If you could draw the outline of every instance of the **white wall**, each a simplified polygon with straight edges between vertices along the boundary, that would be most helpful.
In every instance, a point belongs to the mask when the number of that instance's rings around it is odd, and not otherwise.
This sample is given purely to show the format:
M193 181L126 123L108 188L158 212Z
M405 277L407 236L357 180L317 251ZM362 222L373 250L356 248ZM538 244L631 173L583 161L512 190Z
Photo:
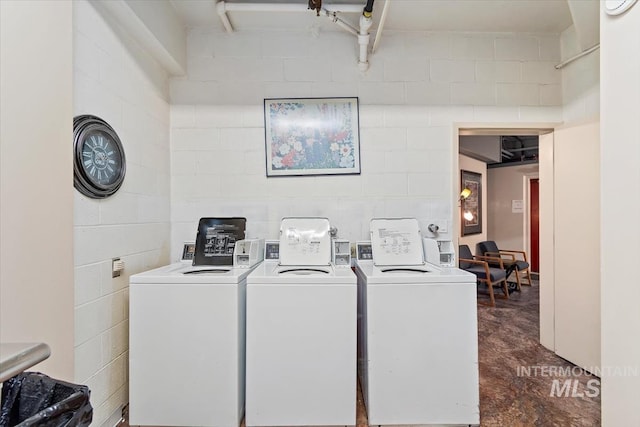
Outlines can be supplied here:
M526 229L526 219L529 208L527 201L528 194L525 180L527 176L532 176L538 174L538 165L526 165L522 166L511 166L487 169L487 194L488 216L487 233L488 239L496 241L498 248L527 251L528 239L525 239ZM520 200L524 202L524 213L512 213L512 200Z
M464 105L523 106L532 107L561 105L561 72L553 68L560 59L559 37L550 35L491 33L461 33L385 32L375 53L369 57L371 66L366 73L359 73L357 66L357 44L354 36L345 32L323 32L316 36L308 32L273 31L261 33L241 31L230 34L195 27L188 35L188 76L171 80L171 99L173 104L260 105L265 97L358 96L363 105Z
M266 178L264 162L264 135L262 107L222 106L171 106L172 189L172 259L178 259L182 241L194 239L198 220L202 216L247 216L249 237L276 238L281 217L289 215L325 215L339 228L340 236L353 241L368 238L368 221L373 216L411 216L420 219L423 230L432 220L445 219L450 223L448 234L441 233L442 239L457 236L458 230L453 223L453 211L457 213L458 173L453 173L454 134L453 123L457 120L468 122L482 122L497 112L493 109L480 107L455 107L361 106L360 115L362 174L358 176L337 176ZM557 110L522 115L531 118L530 122L558 120Z
M530 35L423 33L386 34L379 50L370 58L371 68L362 75L356 67L356 42L349 33L321 33L317 38L305 33L274 32L222 34L196 28L189 33L188 77L171 79L171 98L173 103L171 112L172 188L172 259L177 259L182 241L193 240L199 216L244 215L248 218L248 234L254 237L276 237L282 215L327 215L339 229L341 237L353 240L368 238L368 220L375 216L412 216L420 218L423 228L435 220L445 220L450 226L439 238L458 236L453 216L457 211L458 172L455 157L455 123L517 122L522 123L556 122L561 120L560 98L548 93L560 94L560 74L553 67L559 57L559 37ZM361 176L265 178L263 97L358 96L360 101Z
M67 1L1 1L0 6L0 154L1 165L0 196L0 341L5 342L46 342L51 348L51 358L33 368L56 378L72 381L74 365L73 342L73 271L72 220L73 189L72 160L72 57L71 2Z
M637 261L637 250L640 239L640 223L637 218L640 207L640 198L629 194L629 188L640 188L640 130L638 118L640 114L640 15L640 5L636 5L622 16L610 17L602 14L600 23L602 48L601 77L601 199L602 325L602 366L607 367L633 367L640 370L640 311L638 307L640 292L637 279L633 274ZM602 420L604 426L640 425L640 407L637 403L640 386L640 375L623 376L607 374L602 376Z
M466 236L462 236L461 231L461 222L459 217L460 207L457 207L455 211L456 219L453 221L457 223L455 234L458 236L458 244L461 245L465 244L469 246L473 254L476 254L476 243L487 240L488 222L488 196L490 190L487 185L487 164L464 155L459 155L459 170L465 170L482 174L481 186L482 190L482 232L478 234L474 234ZM458 175L457 190L455 194L459 195L462 190L460 179L460 172Z
M172 106L172 249L176 259L182 240L194 239L198 218L204 216L220 216L243 215L248 219L248 236L276 238L282 216L303 215L326 215L338 229L340 236L353 241L368 238L368 220L375 216L416 216L423 220L451 217L449 202L452 183L449 164L451 160L451 129L438 121L427 108L360 107L360 138L364 142L361 152L363 172L358 176L282 177L266 179L265 175L264 138L262 107Z
M580 121L586 118L598 117L600 106L600 51L597 50L563 67L561 72L563 109L564 122ZM575 27L571 26L560 35L562 61L570 58L586 49L580 46Z
M89 1L73 1L74 99L74 115L94 114L108 121L121 138L127 158L127 173L122 188L113 196L104 200L89 199L74 190L75 290L75 381L91 387L95 425L114 424L128 398L128 278L132 274L168 263L170 227L169 128L168 79L162 68L114 23L106 21ZM111 279L111 260L115 256L126 261L123 276Z

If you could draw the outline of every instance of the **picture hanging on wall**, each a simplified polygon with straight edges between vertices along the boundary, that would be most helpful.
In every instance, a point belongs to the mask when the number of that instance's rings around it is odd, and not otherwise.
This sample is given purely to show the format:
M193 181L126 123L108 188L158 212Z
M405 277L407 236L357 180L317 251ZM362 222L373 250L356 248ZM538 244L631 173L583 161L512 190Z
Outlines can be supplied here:
M360 174L359 117L359 106L357 97L349 98L308 98L264 99L266 170L267 177L292 176Z
M461 192L467 189L471 192L466 192L467 196L461 198L460 218L462 227L462 236L482 233L482 187L481 189L482 174L463 170L461 172Z

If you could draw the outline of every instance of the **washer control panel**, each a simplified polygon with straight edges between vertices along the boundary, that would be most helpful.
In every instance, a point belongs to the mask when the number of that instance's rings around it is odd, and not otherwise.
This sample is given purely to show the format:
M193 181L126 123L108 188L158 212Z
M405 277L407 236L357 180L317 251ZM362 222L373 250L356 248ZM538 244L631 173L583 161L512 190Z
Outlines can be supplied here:
M356 256L357 261L372 261L373 259L372 250L372 246L370 241L361 241L356 243Z

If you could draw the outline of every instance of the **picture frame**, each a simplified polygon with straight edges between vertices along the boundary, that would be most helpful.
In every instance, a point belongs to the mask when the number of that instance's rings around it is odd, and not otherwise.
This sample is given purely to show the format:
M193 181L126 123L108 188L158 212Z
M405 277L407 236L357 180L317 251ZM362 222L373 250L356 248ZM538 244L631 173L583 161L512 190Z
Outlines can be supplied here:
M465 189L471 190L471 193L465 198L461 198L460 209L461 235L464 236L482 233L482 174L470 171L461 170L461 191Z
M359 102L357 97L345 97L341 98L274 98L264 99L265 147L266 173L267 177L334 175L356 175L361 173L359 130Z

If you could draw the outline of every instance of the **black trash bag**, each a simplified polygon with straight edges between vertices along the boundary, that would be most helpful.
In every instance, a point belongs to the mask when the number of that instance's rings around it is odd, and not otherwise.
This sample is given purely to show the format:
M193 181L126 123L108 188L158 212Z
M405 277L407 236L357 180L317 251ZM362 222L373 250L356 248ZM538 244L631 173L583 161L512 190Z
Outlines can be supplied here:
M90 403L90 391L87 386L73 384L57 380L37 372L25 372L5 381L2 386L2 405L0 409L0 427L11 427L15 426L24 427L62 427L89 426L92 420L93 409Z

